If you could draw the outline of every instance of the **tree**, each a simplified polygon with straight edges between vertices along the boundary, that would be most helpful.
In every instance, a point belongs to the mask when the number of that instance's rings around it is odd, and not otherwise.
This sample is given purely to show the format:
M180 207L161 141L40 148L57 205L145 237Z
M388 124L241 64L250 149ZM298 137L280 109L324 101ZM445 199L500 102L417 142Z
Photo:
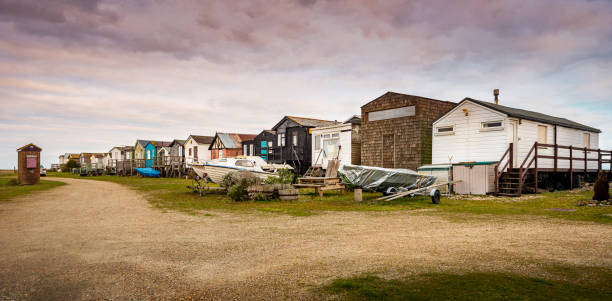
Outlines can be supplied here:
M76 168L80 167L79 163L72 159L70 159L66 164L67 168L72 169L72 168Z
M608 179L606 173L602 170L600 170L596 181L594 187L594 193L593 200L601 201L610 199L609 198L609 186Z

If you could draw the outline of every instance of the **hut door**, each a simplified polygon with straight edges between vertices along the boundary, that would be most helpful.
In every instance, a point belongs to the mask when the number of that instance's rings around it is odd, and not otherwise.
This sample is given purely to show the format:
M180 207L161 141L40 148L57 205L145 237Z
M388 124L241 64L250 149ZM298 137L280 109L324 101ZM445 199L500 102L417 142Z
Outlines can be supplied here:
M383 168L394 168L395 166L395 161L394 163L395 155L395 144L394 135L392 134L390 135L383 135L382 148L382 155L383 153L382 164Z
M518 159L518 125L516 120L510 120L509 122L511 130L510 143L513 143L513 159L512 157L514 167L517 167L518 162L517 157Z
M198 159L198 147L196 146L193 147L194 155L194 161L196 161L197 163Z

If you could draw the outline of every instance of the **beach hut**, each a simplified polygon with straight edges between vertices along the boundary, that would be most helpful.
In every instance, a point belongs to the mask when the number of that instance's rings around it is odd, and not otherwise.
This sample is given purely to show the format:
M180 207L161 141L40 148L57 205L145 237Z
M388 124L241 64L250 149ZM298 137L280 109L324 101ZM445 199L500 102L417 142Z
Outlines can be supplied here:
M189 165L195 163L203 162L211 159L211 152L209 149L211 145L214 138L213 136L189 135L185 141L183 149L186 164Z
M17 149L18 157L18 175L17 180L18 184L25 185L34 185L40 183L40 154L42 150L41 148L31 143Z
M362 116L361 125L361 165L374 166L386 168L403 168L415 170L422 165L431 163L432 151L431 138L432 122L456 106L456 103L428 98L392 92L388 92L369 102L361 107Z
M251 140L244 141L242 144L243 149L242 154L248 156L259 156L267 162L270 156L274 154L273 146L276 140L276 132L272 130L265 130L256 136Z
M361 145L360 132L361 118L358 116L350 116L345 122L338 124L327 126L312 128L312 143L311 156L313 161L311 166L326 168L328 164L328 160L338 158L343 163L357 165L361 165Z
M217 132L213 138L212 142L209 147L209 149L211 152L211 159L233 157L242 155L242 142L245 141L251 140L258 135L251 134L229 133L221 133Z

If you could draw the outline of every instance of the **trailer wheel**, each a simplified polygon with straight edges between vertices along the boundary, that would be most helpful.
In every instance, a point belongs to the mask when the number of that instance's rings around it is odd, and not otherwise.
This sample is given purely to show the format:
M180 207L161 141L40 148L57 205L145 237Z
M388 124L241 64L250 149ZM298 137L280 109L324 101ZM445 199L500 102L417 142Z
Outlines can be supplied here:
M440 204L440 201L441 195L440 191L436 189L432 196L431 195L432 203L435 204Z

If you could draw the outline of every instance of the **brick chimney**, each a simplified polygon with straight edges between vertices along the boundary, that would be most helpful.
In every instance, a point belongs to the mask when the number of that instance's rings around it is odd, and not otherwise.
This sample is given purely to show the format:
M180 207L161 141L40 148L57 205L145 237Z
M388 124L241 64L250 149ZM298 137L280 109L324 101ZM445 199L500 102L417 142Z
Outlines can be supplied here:
M499 104L498 103L499 89L494 89L493 92L495 98L494 100L495 104Z

